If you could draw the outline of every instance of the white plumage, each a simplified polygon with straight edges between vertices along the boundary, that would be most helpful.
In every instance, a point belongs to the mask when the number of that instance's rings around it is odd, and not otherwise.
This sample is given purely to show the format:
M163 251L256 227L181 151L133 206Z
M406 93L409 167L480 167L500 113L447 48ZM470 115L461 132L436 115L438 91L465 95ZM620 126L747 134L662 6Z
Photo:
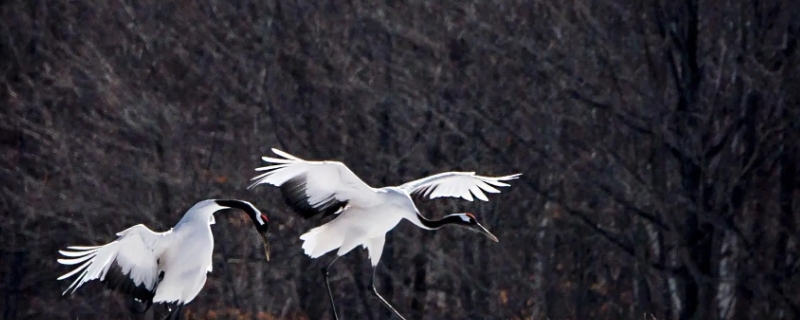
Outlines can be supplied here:
M74 282L64 291L64 295L70 290L74 291L86 282L97 279L103 281L112 265L116 265L124 275L128 276L135 286L141 286L147 290L153 290L158 280L159 269L156 260L163 252L164 248L168 247L168 241L171 237L162 238L172 233L172 230L161 233L154 232L142 224L140 224L117 233L118 239L103 246L68 246L71 251L59 250L61 254L72 259L57 259L58 263L65 265L83 264L69 273L63 275L57 279L62 280L81 272Z
M155 232L141 224L129 228L116 234L118 238L110 243L100 246L70 246L65 250L59 250L60 255L68 257L56 260L62 265L80 265L57 279L62 280L78 274L78 276L64 292L74 291L90 280L99 280L112 288L130 295L139 302L144 303L145 312L152 303L168 303L177 306L168 317L175 318L179 316L182 306L192 301L198 294L206 282L207 273L212 271L213 236L210 225L214 223L213 214L222 209L234 208L247 212L268 247L266 236L268 225L267 217L248 202L239 200L220 200L212 199L199 202L189 209L175 227L165 232Z
M264 161L276 164L259 168L255 171L268 171L258 176L254 177L255 183L251 184L249 188L265 183L275 186L281 186L288 181L297 179L301 176L305 178L302 187L308 204L317 209L324 206L332 200L347 201L356 206L366 206L378 204L377 199L374 195L376 190L366 184L347 167L343 163L336 161L306 161L274 148L271 150L286 159L262 157Z
M249 188L262 184L269 184L280 188L289 206L303 217L337 215L335 219L321 226L312 229L300 237L305 254L315 258L338 248L337 257L342 256L360 245L368 250L372 266L377 266L383 250L386 233L394 228L401 220L405 219L424 229L433 230L448 224L460 225L483 233L496 242L496 237L478 223L471 213L450 214L439 220L429 220L420 214L410 195L420 194L431 199L442 197L456 197L471 201L475 198L488 202L487 193L499 193L498 187L510 186L505 181L517 179L520 174L497 177L480 176L472 172L445 172L409 182L397 187L373 188L364 182L342 163L337 161L308 161L274 148L272 152L283 158L261 157L269 165L255 170L264 172L253 178L254 182ZM372 285L373 292L391 309L395 310L379 296Z
M483 201L489 201L484 192L493 193L499 193L501 192L492 186L503 187L510 186L509 184L502 182L518 178L521 174L516 174L499 177L490 177L475 175L475 172L445 172L409 182L398 187L411 194L419 193L431 199L443 197L458 197L469 201L473 201L473 196Z

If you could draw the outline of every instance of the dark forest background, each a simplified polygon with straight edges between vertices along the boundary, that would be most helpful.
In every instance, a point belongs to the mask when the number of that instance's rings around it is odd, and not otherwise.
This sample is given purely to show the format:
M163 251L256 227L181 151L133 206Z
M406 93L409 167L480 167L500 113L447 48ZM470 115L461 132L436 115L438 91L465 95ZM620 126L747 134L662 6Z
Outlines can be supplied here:
M299 235L319 223L292 215L275 188L245 189L272 146L308 159L340 159L372 186L394 185L440 171L465 170L487 175L524 174L487 203L437 199L417 202L425 215L438 218L449 212L472 211L500 240L499 244L457 227L428 232L404 222L389 235L376 286L408 319L800 319L800 172L800 101L800 1L543 0L319 1L3 0L0 6L0 310L4 319L130 319L125 299L97 285L85 286L72 296L60 296L69 283L55 279L70 269L55 263L59 247L108 243L116 232L140 222L161 231L173 226L193 203L211 197L234 197L252 201L272 218L273 261L265 262L258 238L242 214L218 216L213 272L200 295L187 307L187 319L330 319L320 268L330 257L313 260L302 254ZM336 262L332 280L342 319L388 319L389 313L364 290L371 274L365 251L357 250Z

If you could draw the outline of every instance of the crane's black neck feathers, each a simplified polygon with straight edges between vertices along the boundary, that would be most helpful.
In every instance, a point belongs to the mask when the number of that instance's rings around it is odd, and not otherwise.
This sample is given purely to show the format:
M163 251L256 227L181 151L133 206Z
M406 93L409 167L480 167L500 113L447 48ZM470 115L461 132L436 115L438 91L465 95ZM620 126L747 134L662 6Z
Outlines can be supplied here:
M262 213L253 205L249 202L241 200L229 199L220 199L215 201L219 206L240 210L245 212L251 220L259 232L266 232L268 227L268 219L266 215Z
M248 202L239 200L227 199L221 199L219 200L215 200L216 203L221 206L241 210L245 212L250 216L254 217L260 213L253 205Z
M313 205L309 202L309 198L306 194L307 177L304 175L299 175L281 184L280 189L286 203L290 208L305 219L308 219L319 215L323 218L332 215L349 203L346 201L340 201L332 196L317 204Z
M435 220L431 220L425 217L418 213L417 215L422 224L427 227L433 229L438 229L444 226L450 224L469 225L471 224L464 220L461 216L457 215L449 215L441 219Z

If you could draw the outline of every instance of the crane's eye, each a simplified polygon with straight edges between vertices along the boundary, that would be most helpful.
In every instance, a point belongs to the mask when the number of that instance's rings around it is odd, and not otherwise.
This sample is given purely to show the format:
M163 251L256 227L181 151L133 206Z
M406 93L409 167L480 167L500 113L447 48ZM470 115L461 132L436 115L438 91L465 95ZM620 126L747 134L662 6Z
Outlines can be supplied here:
M260 216L263 222L264 221L265 223L269 221L269 220L265 214L261 213Z

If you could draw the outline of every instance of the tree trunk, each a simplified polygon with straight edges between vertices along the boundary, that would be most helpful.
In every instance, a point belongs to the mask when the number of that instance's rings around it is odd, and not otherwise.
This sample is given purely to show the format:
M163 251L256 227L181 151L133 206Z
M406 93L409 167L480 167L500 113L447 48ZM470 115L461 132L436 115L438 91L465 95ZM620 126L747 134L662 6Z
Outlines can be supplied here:
M555 210L553 203L547 202L545 205L545 213L540 220L537 229L535 238L538 245L538 249L534 255L534 300L531 313L531 320L541 320L553 318L549 315L547 294L548 290L548 280L550 275L549 268L549 261L552 254L553 246L551 239L550 227L552 219L550 214L551 210Z
M681 280L677 276L670 274L667 278L667 286L669 294L670 308L671 319L676 320L681 319L681 315L683 314L684 305L683 303L684 297ZM677 250L674 246L678 244L673 239L673 248L669 250L669 253L667 258L669 267L676 267L680 265L680 261Z
M643 315L648 314L659 317L652 309L652 299L650 291L650 282L648 281L650 274L646 264L640 261L646 261L649 256L653 256L659 263L663 262L661 255L661 245L657 230L653 225L646 221L642 221L642 219L636 218L637 223L639 226L639 232L637 232L637 239L644 245L638 246L637 258L634 267L636 272L636 276L634 280L634 297L636 297L636 302L631 311L634 313L629 316L632 318L637 318Z
M737 240L735 235L729 231L723 231L722 242L720 250L720 260L718 266L718 278L716 300L718 319L723 320L728 320L732 318L735 310L737 280L736 263L738 256Z
M5 284L3 319L16 319L19 300L18 298L21 291L21 281L25 275L26 271L24 264L27 254L25 251L14 251L12 252L0 251L0 256L3 256L4 265L8 267L7 279L4 280Z
M773 263L773 268L779 275L782 279L792 277L793 264L796 259L797 245L797 224L793 210L794 194L797 187L797 179L798 175L797 168L797 133L791 131L784 134L783 141L783 150L780 157L779 204L780 209L778 235L775 260ZM780 286L783 281L777 281L776 285ZM789 113L784 110L785 115ZM789 309L783 312L788 313Z

